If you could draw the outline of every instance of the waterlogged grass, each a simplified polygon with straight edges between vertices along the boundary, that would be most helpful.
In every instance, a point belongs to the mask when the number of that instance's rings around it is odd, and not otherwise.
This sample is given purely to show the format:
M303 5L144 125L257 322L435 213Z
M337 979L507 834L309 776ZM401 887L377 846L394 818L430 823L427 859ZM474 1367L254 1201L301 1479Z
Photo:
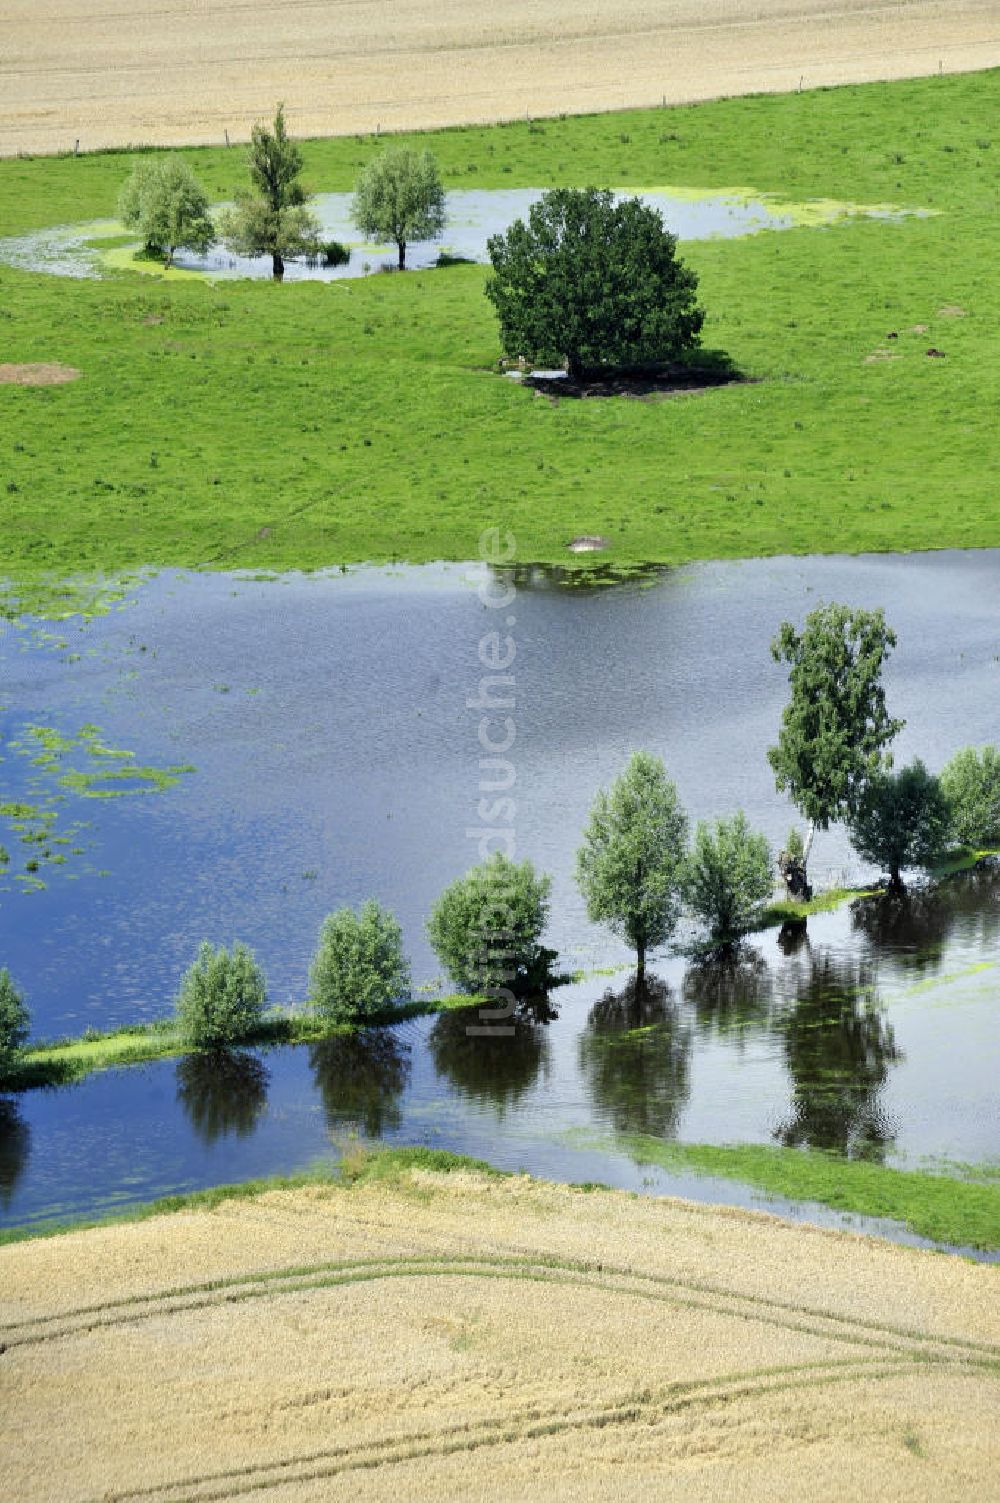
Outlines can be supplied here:
M809 902L790 899L775 900L765 908L755 926L756 931L780 925L786 922L803 922L811 915L835 910L844 904L859 898L881 896L885 890L876 885L856 888L837 887L817 893Z
M72 1084L97 1071L122 1068L192 1053L173 1019L128 1026L105 1032L90 1030L82 1036L37 1044L23 1051L0 1083L2 1089L18 1091ZM269 1047L314 1042L327 1037L352 1034L360 1027L391 1025L418 1016L476 1006L478 998L464 994L451 994L443 996L423 996L389 1009L358 1024L327 1024L312 1011L274 1009L254 1032L238 1042L240 1047Z
M617 566L751 555L1000 545L991 461L1000 372L993 350L1000 286L991 274L996 240L996 146L992 140L1000 74L992 73L426 135L453 186L671 183L711 189L743 184L791 198L894 204L934 212L892 221L856 220L686 246L707 306L706 348L725 351L751 381L660 400L550 401L497 375L497 332L476 265L332 284L166 283L132 274L90 283L0 270L0 320L6 361L65 361L84 375L61 387L0 386L0 521L5 543L3 569L16 583L6 609L48 609L51 582L166 565L267 568L477 557L483 526L510 528L521 560L564 561L573 535L599 532L611 541L601 560ZM89 158L0 161L0 224L9 230L109 214L130 159L114 153ZM307 170L315 188L345 189L378 142L355 138L306 143ZM214 197L231 195L243 172L242 151L188 152Z
M72 734L46 725L28 724L4 743L0 755L0 833L16 847L19 860L0 842L0 891L34 892L45 889L47 875L69 863L69 858L85 855L87 821L65 818L67 798L100 799L129 797L161 793L175 786L182 776L195 770L190 764L161 767L137 764L134 751L107 745L98 726L88 723ZM15 757L30 768L22 790L26 797L10 798L4 786L3 762Z
M869 1162L851 1161L819 1151L747 1145L724 1147L671 1143L640 1135L621 1135L614 1141L638 1163L654 1165L670 1170L686 1170L743 1182L791 1200L813 1201L839 1211L899 1221L919 1235L940 1243L992 1251L1000 1248L1000 1186L987 1177L979 1181L971 1176L975 1166L963 1166L962 1176L891 1168Z
M1000 855L1000 847L986 847L979 849L964 847L956 847L946 853L932 870L932 876L937 879L972 869L981 861L987 861Z
M886 892L886 887L875 884L856 888L835 887L817 893L808 902L789 899L779 899L769 904L762 912L755 926L758 931L790 922L804 922L811 915L832 911L847 903L860 899L882 897ZM928 873L934 882L971 870L980 863L1000 855L1000 849L994 848L975 849L967 847L956 847L947 852Z

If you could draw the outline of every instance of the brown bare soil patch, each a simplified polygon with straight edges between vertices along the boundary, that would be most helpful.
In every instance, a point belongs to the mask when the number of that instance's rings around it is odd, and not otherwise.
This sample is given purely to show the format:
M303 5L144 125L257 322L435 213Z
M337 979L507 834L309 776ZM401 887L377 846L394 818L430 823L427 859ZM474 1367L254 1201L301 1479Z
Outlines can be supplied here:
M0 384L39 385L61 384L78 379L83 374L78 369L56 362L44 363L0 363Z
M294 132L309 135L395 129L627 107L823 85L984 68L1000 62L996 0L700 0L497 0L485 7L464 0L360 0L328 5L309 0L127 0L90 0L84 7L61 0L4 0L0 79L0 152L71 150L141 142L164 144L247 139L251 123L285 99Z
M0 1496L24 1503L265 1497L284 1503L328 1503L608 1500L688 1499L955 1500L984 1496L1000 1465L997 1405L1000 1400L1000 1269L737 1211L508 1179L410 1169L394 1181L303 1189L0 1249Z
M953 318L967 316L967 311L958 305L948 304L938 309L938 316Z

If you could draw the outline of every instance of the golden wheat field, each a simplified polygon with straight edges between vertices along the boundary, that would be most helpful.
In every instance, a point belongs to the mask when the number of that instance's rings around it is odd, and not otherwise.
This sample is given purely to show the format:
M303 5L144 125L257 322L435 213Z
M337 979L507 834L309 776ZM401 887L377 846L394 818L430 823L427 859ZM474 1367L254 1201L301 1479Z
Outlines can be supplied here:
M1000 4L995 0L602 0L496 0L484 7L457 0L120 0L0 0L0 152L64 150L141 142L171 144L246 138L251 122L272 112L276 99L286 99L295 132L307 135L438 125L669 102L808 86L974 69L1000 63Z
M730 1499L987 1499L1000 1476L1000 1270L850 1235L785 1224L766 1216L672 1201L409 1167L389 1182L318 1186L7 1247L0 1255L0 1498L7 1500L283 1500L395 1500Z

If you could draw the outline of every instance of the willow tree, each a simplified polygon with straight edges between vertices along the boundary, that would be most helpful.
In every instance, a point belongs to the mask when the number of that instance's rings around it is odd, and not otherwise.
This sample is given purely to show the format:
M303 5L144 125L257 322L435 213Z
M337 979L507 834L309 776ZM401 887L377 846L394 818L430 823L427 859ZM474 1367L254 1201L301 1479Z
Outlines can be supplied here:
M880 609L868 611L831 603L810 613L801 632L785 621L770 648L775 659L789 663L790 698L783 712L778 743L767 752L779 791L787 791L809 825L801 863L805 871L816 831L851 817L870 782L891 766L890 743L905 723L888 715L882 677L883 666L897 639Z
M871 779L848 820L852 844L863 858L889 872L889 888L896 893L903 891L902 869L908 867L928 869L940 860L947 846L952 820L949 803L940 781L919 760L895 772L882 772Z
M391 147L369 162L358 177L352 207L352 218L361 232L368 240L390 240L397 246L399 270L405 269L406 246L410 242L436 239L442 232L445 222L445 196L436 159L429 151L417 152L411 148Z
M219 222L221 236L228 248L236 254L252 257L270 255L274 281L283 280L286 261L319 255L321 226L306 206L309 197L299 180L303 159L298 146L287 137L283 105L279 104L272 127L259 122L252 127L248 164L253 191L237 194L235 206L222 212Z
M606 925L637 953L637 980L644 980L647 952L669 939L680 917L680 890L684 871L687 819L661 759L647 752L634 753L625 771L609 789L598 792L577 858L577 880L591 920Z
M136 164L122 188L118 203L119 216L126 227L137 230L148 253L162 256L167 267L171 266L176 250L184 248L201 254L210 248L216 237L206 194L189 166L178 156L141 158Z

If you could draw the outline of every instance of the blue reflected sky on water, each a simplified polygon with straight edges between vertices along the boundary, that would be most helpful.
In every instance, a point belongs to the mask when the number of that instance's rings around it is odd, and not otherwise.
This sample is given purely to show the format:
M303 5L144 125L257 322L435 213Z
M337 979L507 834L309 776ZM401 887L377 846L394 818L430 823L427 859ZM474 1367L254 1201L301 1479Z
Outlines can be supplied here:
M38 1036L164 1016L198 941L248 940L266 967L274 1000L302 1001L317 928L327 910L375 894L399 911L418 982L438 975L422 927L433 898L473 860L478 790L478 641L497 624L462 565L258 579L166 572L137 588L122 610L46 633L2 627L2 733L16 739L31 722L74 735L88 722L142 763L196 767L163 794L107 801L68 798L64 815L90 818L85 854L48 876L44 893L0 892L1 957L28 992ZM627 970L555 993L556 1019L523 1022L514 1048L490 1061L469 1052L453 1019L413 1021L347 1059L296 1049L274 1052L220 1080L176 1061L94 1077L67 1091L32 1093L0 1109L0 1220L98 1210L172 1191L302 1167L352 1130L449 1147L542 1174L642 1186L650 1174L610 1148L613 1134L641 1131L686 1141L804 1143L895 1162L996 1159L998 879L987 873L907 906L814 917L805 949L784 955L774 934L760 936L745 975L704 977L675 957L657 966L669 990L637 1022L625 997ZM777 845L794 817L766 763L787 686L767 647L782 617L798 621L822 599L884 606L900 640L885 677L891 709L908 720L897 753L938 767L960 744L997 740L998 555L985 553L713 563L659 573L652 585L565 589L535 570L518 577L514 603L518 852L554 874L550 938L568 967L623 965L626 953L587 921L572 879L573 857L592 797L638 745L663 754L692 818L743 808ZM865 876L836 829L817 838L813 874L823 882ZM31 771L25 758L5 759L5 797L22 792Z
M196 767L165 793L114 800L68 799L65 815L89 819L85 858L71 858L41 894L0 893L0 931L5 962L28 990L38 1036L163 1016L198 941L247 940L266 967L275 1001L302 1000L319 922L334 907L375 895L399 911L418 983L439 974L422 927L436 894L475 859L480 751L477 740L480 637L497 624L458 565L260 580L166 572L138 589L126 609L65 629L66 651L5 626L0 641L1 729L10 738L34 721L71 734L96 723L109 744L134 751L139 763ZM560 589L542 579L519 589L512 609L516 686L517 849L554 876L550 940L571 968L623 961L625 953L587 921L572 878L574 853L596 788L611 781L635 746L661 753L693 819L739 808L779 846L795 816L765 760L787 692L784 672L767 647L782 618L797 620L823 599L885 605L900 642L885 674L890 707L909 722L898 741L898 759L919 755L935 768L961 744L998 739L998 554L726 562L664 572L651 588ZM820 882L864 875L839 829L818 837L813 868ZM8 756L2 769L9 797L24 793L27 759Z

